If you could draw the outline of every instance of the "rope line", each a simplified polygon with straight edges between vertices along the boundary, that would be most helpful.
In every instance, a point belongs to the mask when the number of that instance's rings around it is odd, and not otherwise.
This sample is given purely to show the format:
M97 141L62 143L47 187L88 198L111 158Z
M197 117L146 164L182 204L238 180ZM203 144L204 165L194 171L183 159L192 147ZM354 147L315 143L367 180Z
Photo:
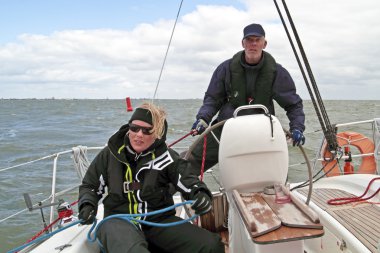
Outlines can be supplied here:
M342 154L341 156L331 160L322 167L318 172L313 175L312 179L314 179L310 182L314 183L318 181L322 178L324 177L331 172L335 165L335 164L332 162L336 160L337 163L340 168L340 164L339 162L342 157ZM309 185L310 181L310 179L306 181L290 189L292 191L296 189L304 187ZM328 169L327 172L321 173L323 174L318 177L317 176L330 164L332 164L331 168Z
M135 217L144 217L159 214L176 208L177 207L186 205L194 203L193 199L180 203L170 206L162 209L147 213L143 214L123 214L111 215L104 219L96 226L96 220L93 224L90 230L87 235L87 240L91 242L95 242L98 228L106 221L113 218L117 218L126 220L131 223L136 222L151 226L163 227L167 227L174 226L186 223L193 219L199 217L199 215L194 215L190 218L175 222L167 223L158 223L140 220ZM78 224L84 220L77 220L63 227L43 236L39 237L9 251L6 253L15 253L31 245L42 241L60 232ZM95 236L91 239L91 234L95 227L96 227Z
M191 131L182 137L172 143L168 145L168 147L172 147L172 146L186 138L195 132L196 131L191 130L193 131Z
M205 164L206 156L207 140L207 135L204 135L203 140L204 138L203 148L202 157L202 161L200 175L200 181L203 181L204 173Z
M47 231L56 223L61 219L67 217L68 214L71 214L68 212L66 212L58 215L60 216L39 232L36 234L26 242L28 243L34 240L42 234ZM79 201L75 201L69 205L73 206L76 205L78 202Z
M361 196L355 197L348 197L336 198L328 200L327 203L330 205L342 205L354 202L360 202L365 201L372 198L373 197L380 191L380 187L371 195L365 198L364 197L367 193L369 190L372 183L376 180L380 180L380 177L375 177L377 178L373 178L369 183L365 191Z
M174 33L175 28L179 17L180 11L182 6L183 0L182 0L179 7L177 14L177 15L172 31L170 38L165 55L162 66L160 72L158 80L156 86L152 100L153 101L155 99L158 88L163 71L166 60L171 43Z
M302 44L295 26L289 11L286 4L285 0L282 0L282 4L285 11L298 47L302 57L303 63L306 69L308 75L308 79L305 73L304 68L302 64L298 55L286 24L280 9L278 5L276 0L274 1L276 8L285 30L300 69L307 88L312 101L323 132L325 136L330 150L337 150L338 144L335 135L334 129L330 122L320 94L313 74L305 52L303 48ZM311 88L308 80L310 80Z
M82 221L80 220L79 220L71 223L66 226L56 230L48 234L46 234L43 236L39 237L34 240L24 244L9 251L6 253L15 253L31 245L42 241L62 231L78 224Z
M169 227L178 225L190 222L191 220L195 219L200 216L196 214L190 217L191 218L184 219L180 221L167 223L163 223L151 222L139 219L139 218L159 214L177 208L175 207L183 206L194 203L193 199L181 203L175 204L171 206L158 210L143 214L118 214L109 216L105 218L96 226L96 219L87 235L87 240L90 242L98 242L100 248L103 250L103 246L96 236L101 225L108 220L116 218L128 221L129 222L134 225L139 223L150 226L161 227ZM91 236L92 232L94 236ZM95 232L93 232L95 228Z

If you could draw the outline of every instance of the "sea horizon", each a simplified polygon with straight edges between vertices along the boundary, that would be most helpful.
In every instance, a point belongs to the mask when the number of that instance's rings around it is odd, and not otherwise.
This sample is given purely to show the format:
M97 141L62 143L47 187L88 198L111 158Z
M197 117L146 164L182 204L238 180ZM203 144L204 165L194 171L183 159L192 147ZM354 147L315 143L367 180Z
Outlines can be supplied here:
M124 100L128 97L123 98L58 98L52 97L50 98L0 98L0 100ZM156 99L148 98L135 98L129 97L132 100L203 100L203 98L154 98ZM340 99L323 99L323 101L380 101L380 99L342 99L338 98ZM304 98L301 100L306 101L311 101L311 99L304 99Z

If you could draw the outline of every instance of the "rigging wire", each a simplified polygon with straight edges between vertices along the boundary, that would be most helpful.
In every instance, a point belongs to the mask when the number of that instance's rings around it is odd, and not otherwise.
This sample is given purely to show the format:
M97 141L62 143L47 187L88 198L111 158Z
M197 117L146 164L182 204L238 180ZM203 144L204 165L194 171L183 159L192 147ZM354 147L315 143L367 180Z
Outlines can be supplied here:
M312 180L313 179L311 182L314 183L318 181L322 178L329 174L332 170L335 167L333 166L327 170L328 171L323 173L322 172L327 166L327 165L331 163L328 163L322 167L319 171L312 176ZM296 189L308 186L310 184L310 179L306 181L305 181L290 189L292 191ZM340 158L336 158L337 163L340 168L340 165L339 160L340 160L342 156L338 157ZM322 173L319 177L318 175L321 173ZM335 160L330 160L333 161Z
M165 55L161 68L159 76L155 89L154 94L152 98L152 103L156 97L157 92L158 88L161 78L166 61L168 53L171 43L174 33L176 25L178 21L179 16L181 9L183 1L184 0L181 0L181 2L178 10L177 15L172 31L170 38Z
M293 34L297 42L298 48L302 56L303 63L307 71L308 76L311 83L311 88L303 67L294 45L288 29L276 0L274 0L275 5L285 30L293 51L300 69L308 90L311 98L318 118L321 125L322 130L326 138L328 145L330 151L335 150L338 148L337 142L334 129L330 122L326 111L321 97L314 77L309 63L304 50L297 31L289 11L286 4L285 0L281 0L286 13L287 17L292 29Z

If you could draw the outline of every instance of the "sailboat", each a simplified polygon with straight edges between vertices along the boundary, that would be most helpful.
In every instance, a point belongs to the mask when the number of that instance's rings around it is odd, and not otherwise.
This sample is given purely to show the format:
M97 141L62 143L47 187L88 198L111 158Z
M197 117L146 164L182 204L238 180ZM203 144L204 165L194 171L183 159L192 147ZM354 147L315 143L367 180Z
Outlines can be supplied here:
M379 175L380 135L380 119L371 119L360 122L349 122L332 125L329 120L310 69L306 66L308 78L311 83L308 87L323 130L323 137L313 165L305 155L305 171L308 171L309 180L287 185L288 165L289 161L286 135L278 118L269 114L267 109L260 105L237 107L233 118L221 123L224 127L220 142L219 165L222 189L214 194L213 211L200 219L199 225L222 234L226 245L226 252L380 252L380 214L379 203L380 179ZM56 200L69 189L56 193L56 173L53 173L50 204L33 203L27 193L24 197L28 211L50 209L50 220L42 231L26 243L8 252L68 252L73 253L100 252L99 245L90 238L94 227L80 225L72 208L73 203L67 203ZM83 177L89 161L85 153L88 149L80 146L68 151L53 154L54 159L53 172L57 171L57 158L64 154L73 154L79 178ZM363 124L371 124L372 134L368 137L351 128ZM263 114L239 116L239 112L252 108L261 109ZM190 217L185 206L177 209L178 215L185 218ZM99 204L97 216L98 221L103 220L103 205ZM204 135L213 130L216 125L206 130L196 141L200 141ZM353 164L354 159L362 160L356 168ZM179 195L174 196L176 203L182 202ZM300 51L305 64L305 53ZM347 126L351 129L341 131ZM355 155L354 148L360 152ZM102 147L88 148L97 150ZM254 134L250 129L256 129Z
M198 225L222 235L226 246L226 252L378 252L380 236L379 227L380 218L379 202L380 180L379 173L380 119L337 124L335 128L340 129L336 136L347 136L338 142L345 145L339 155L332 158L327 148L324 138L316 155L317 159L306 167L321 167L308 181L291 184L287 187L286 181L288 170L288 144L279 120L274 116L269 117L263 113L256 115L237 116L226 121L220 143L220 159L219 166L222 191L214 192L213 211L201 217ZM56 192L56 178L52 178L52 187L51 198L48 204L34 203L25 195L28 211L34 211L50 209L50 219L40 233L34 235L30 241L7 252L99 252L99 244L88 239L92 237L91 231L92 227L78 224L77 215L74 211L73 203L56 201L73 188ZM71 154L79 177L83 176L87 162L87 152L98 150L103 147L87 147L79 146L72 149L54 154L49 158L54 157L53 170L54 177L59 169L58 158ZM365 136L352 130L363 124L372 125L373 135ZM276 203L275 184L280 184L283 192L289 199L283 203ZM188 212L183 206L177 209L177 215L188 219ZM100 203L96 220L101 221L103 217L103 207ZM347 153L346 147L356 148L364 153ZM256 136L246 134L253 127L258 128ZM174 195L175 203L181 203L180 196ZM355 158L363 161L354 166ZM348 126L351 130L345 131Z

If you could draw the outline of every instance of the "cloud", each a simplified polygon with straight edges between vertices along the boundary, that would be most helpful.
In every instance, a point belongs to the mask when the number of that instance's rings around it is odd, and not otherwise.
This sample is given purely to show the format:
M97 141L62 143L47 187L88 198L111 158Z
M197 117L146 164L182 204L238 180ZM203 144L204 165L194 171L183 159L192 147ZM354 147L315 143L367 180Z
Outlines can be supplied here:
M123 98L127 96L135 98L152 98L156 87L174 23L173 19L161 19L151 23L142 23L129 30L96 29L92 30L61 30L47 35L31 34L21 34L16 42L0 45L0 82L2 87L1 98ZM378 84L380 65L377 60L380 54L377 44L380 37L380 27L377 20L377 14L380 4L377 0L369 0L364 3L351 0L347 1L313 1L289 0L288 5L323 97L330 99L378 99L376 94L380 94L380 89ZM242 28L246 25L253 22L262 23L267 33L268 46L267 50L284 66L289 70L296 82L298 91L304 98L308 98L307 90L304 83L285 33L272 2L263 0L247 1L245 11L231 6L209 5L201 5L191 12L182 14L177 24L157 91L156 98L202 98L207 87L213 71L220 63L241 49ZM353 90L354 95L339 92L345 89Z

